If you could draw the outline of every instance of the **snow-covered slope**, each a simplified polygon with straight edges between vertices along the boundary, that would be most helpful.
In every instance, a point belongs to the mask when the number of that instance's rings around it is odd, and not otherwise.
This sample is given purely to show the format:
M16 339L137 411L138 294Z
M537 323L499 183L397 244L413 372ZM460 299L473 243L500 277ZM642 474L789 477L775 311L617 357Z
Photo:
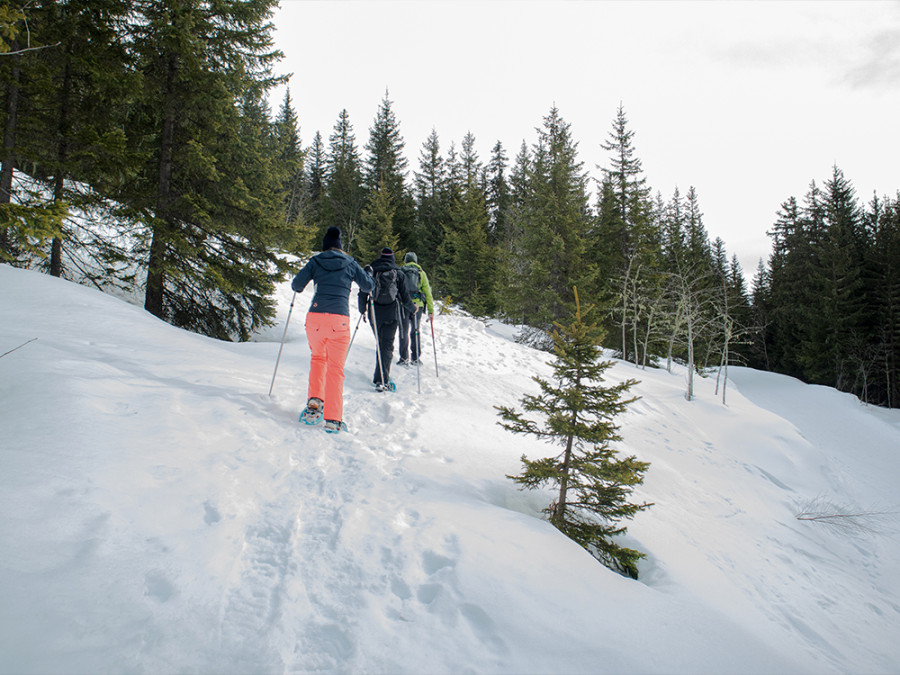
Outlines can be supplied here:
M518 472L520 455L545 456L551 448L497 427L494 404L516 405L536 374L548 376L547 355L510 342L507 330L460 316L440 315L435 322L439 377L428 333L418 396L415 371L397 370L397 394L375 394L368 385L374 365L374 338L363 323L348 358L344 416L352 433L333 436L295 421L305 399L308 352L302 325L311 290L297 298L272 398L267 395L291 294L287 284L280 289L281 323L247 344L227 344L180 331L113 297L56 279L0 264L0 353L38 337L0 360L0 673L162 672L551 673L900 672L900 549L896 516L869 514L848 530L794 518L814 501L827 512L897 512L896 482L900 474L900 412L863 407L852 397L771 374L732 368L726 407L714 395L714 381L700 380L695 401L685 402L683 376L618 364L608 372L613 380L637 377L640 399L622 417L623 451L653 463L636 498L656 503L629 525L628 544L648 554L637 582L608 571L540 518L550 493L521 493L504 475Z

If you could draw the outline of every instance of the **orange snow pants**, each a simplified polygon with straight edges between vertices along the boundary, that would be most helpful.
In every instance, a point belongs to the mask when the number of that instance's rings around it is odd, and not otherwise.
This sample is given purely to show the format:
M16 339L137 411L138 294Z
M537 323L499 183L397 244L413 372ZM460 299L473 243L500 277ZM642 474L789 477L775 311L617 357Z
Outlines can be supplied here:
M351 337L349 325L349 317L335 314L308 312L305 324L311 355L308 390L308 398L318 398L324 401L324 419L342 421L343 399L344 366Z

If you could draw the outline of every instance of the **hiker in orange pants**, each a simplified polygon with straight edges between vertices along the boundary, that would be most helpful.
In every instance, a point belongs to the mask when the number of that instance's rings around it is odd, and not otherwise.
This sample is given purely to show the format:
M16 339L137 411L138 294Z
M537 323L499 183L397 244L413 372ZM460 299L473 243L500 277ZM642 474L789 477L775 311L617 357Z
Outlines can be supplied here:
M325 418L325 431L332 433L348 430L343 420L343 398L344 366L350 341L349 318L349 296L352 282L356 283L361 291L370 292L374 289L374 280L353 258L343 252L340 228L330 227L323 239L322 252L311 258L294 278L291 285L294 292L302 292L311 280L315 285L315 292L306 321L306 330L311 353L307 406L299 417L305 424L317 424Z
M308 399L324 401L324 416L326 420L343 421L343 401L342 396L344 377L344 367L351 336L348 317L329 313L317 313L310 311L307 316L305 327L311 353L308 390Z

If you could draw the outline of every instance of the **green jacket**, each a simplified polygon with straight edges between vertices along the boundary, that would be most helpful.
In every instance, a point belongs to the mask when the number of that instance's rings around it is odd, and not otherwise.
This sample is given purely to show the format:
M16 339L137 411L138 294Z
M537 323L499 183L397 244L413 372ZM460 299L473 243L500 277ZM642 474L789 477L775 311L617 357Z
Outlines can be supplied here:
M418 289L409 289L413 294L413 301L418 307L422 308L427 306L427 313L434 315L434 309L433 298L427 275L422 267L418 263L410 262L402 266L405 267L415 267L419 272L420 280Z

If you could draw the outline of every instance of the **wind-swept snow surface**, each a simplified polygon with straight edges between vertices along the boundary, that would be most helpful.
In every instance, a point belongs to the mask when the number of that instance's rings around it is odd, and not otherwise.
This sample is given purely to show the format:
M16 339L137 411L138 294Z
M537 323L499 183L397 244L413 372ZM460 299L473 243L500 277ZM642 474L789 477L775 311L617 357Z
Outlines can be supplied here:
M362 323L347 362L345 415L351 434L329 435L296 422L305 398L309 355L302 324L312 289L297 298L273 395L267 396L291 293L286 283L280 290L281 324L246 344L229 344L182 332L117 299L58 279L0 265L0 354L38 337L0 361L0 672L309 673L897 673L900 669L900 556L896 489L900 468L900 413L865 407L849 396L772 374L732 368L727 407L716 399L710 379L697 382L697 400L685 402L683 376L618 364L608 372L615 381L636 376L639 399L621 418L624 451L652 464L636 497L656 504L629 524L628 545L647 553L637 582L608 571L540 517L552 494L520 491L504 475L518 472L520 455L545 456L549 446L502 431L493 408L536 390L531 375L548 376L547 355L511 342L508 328L450 314L435 319L438 377L428 330L418 396L415 371L395 366L396 394L376 394L369 385L374 363L374 337ZM812 504L863 515L849 529L794 517Z

